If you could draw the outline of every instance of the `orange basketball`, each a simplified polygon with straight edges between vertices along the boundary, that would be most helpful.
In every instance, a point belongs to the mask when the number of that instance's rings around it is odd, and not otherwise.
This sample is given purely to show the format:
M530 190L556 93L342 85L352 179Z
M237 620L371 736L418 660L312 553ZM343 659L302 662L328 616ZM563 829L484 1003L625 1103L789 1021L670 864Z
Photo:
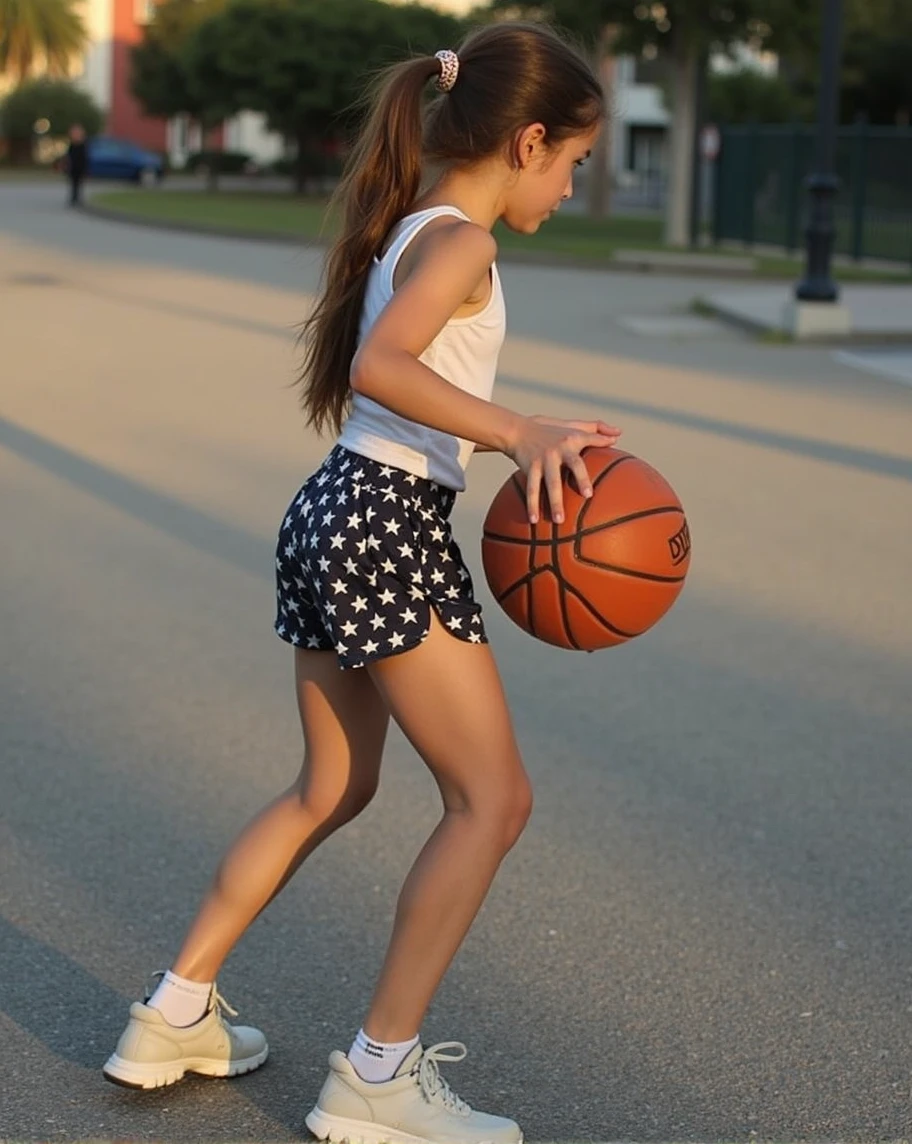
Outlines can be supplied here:
M620 644L647 631L669 610L682 589L690 560L690 534L682 506L672 487L653 467L619 448L589 449L583 454L593 485L593 496L586 500L577 491L573 479L564 474L564 523L552 523L543 489L540 521L532 526L527 518L525 477L519 472L510 477L496 495L485 520L482 544L483 566L492 593L510 618L534 637L563 648L591 651Z

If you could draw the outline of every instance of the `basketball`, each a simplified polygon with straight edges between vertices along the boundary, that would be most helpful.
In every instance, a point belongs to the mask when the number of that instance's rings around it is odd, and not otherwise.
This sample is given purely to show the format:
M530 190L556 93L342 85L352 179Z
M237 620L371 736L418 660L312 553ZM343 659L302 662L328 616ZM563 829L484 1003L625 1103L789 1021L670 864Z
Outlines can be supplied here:
M564 522L552 523L543 487L540 520L534 525L528 523L525 476L518 471L505 482L493 500L485 520L482 543L483 566L491 591L510 619L534 637L562 648L591 651L621 644L647 631L669 610L683 588L690 561L690 534L681 502L668 482L653 468L634 455L615 448L589 449L583 455L593 486L592 498L581 497L570 474L564 473Z

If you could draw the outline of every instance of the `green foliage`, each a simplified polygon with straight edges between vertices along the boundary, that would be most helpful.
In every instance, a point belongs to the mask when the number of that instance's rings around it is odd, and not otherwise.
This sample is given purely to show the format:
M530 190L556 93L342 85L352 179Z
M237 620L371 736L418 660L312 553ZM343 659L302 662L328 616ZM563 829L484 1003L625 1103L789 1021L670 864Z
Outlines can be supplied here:
M906 2L892 4L892 11L887 11L882 22L872 24L870 10L865 7L858 14L858 25L851 27L846 40L843 59L842 116L847 123L862 113L873 123L884 124L908 123L912 117L912 8Z
M185 112L206 126L215 124L209 109L195 98L191 90L190 79L184 55L186 44L196 28L224 6L223 0L166 0L157 7L155 20L145 28L143 39L131 52L131 90L147 114L169 118Z
M912 119L912 29L900 38L879 37L861 41L846 57L846 78L843 82L842 95L842 115L844 120L851 120L862 114L874 124L908 124Z
M849 123L859 114L865 114L873 123L890 124L907 121L912 114L912 7L907 0L845 0L841 85L841 120ZM799 97L811 102L815 101L819 77L822 3L793 13L788 0L777 0L783 7L782 24L788 23L790 34L785 40L774 35L769 46L781 54L780 68Z
M64 80L40 79L25 82L11 92L0 106L0 133L12 140L30 140L33 136L35 122L45 117L50 123L50 136L63 137L73 125L81 124L90 135L100 131L104 121L103 112L87 93Z
M58 76L67 74L71 58L83 52L88 38L84 22L72 0L0 0L0 75L7 75L17 84L21 84L37 65L43 64L48 74Z
M185 171L193 173L203 170L220 174L236 174L245 172L253 161L252 156L245 152L210 150L202 150L188 154L184 167Z
M190 90L196 103L222 119L244 108L265 113L270 128L296 140L302 154L317 141L328 142L346 138L353 128L353 109L371 72L412 52L432 51L457 41L461 25L454 17L417 4L398 6L372 0L268 0L232 0L223 11L203 22L188 39L183 58L188 72Z
M780 76L770 76L749 68L730 73L710 75L707 82L707 98L706 119L717 124L732 124L753 122L772 124L811 120L813 116L813 107L811 102L798 96L788 82Z
M781 17L780 26L786 26L784 0L673 0L654 3L632 0L492 0L491 8L501 14L546 19L591 43L595 42L606 26L616 29L615 49L621 52L637 52L652 44L661 50L671 48L699 50L714 47L725 47L737 41L749 41L760 46L772 36L777 17ZM788 20L800 18L817 0L787 0L789 7Z

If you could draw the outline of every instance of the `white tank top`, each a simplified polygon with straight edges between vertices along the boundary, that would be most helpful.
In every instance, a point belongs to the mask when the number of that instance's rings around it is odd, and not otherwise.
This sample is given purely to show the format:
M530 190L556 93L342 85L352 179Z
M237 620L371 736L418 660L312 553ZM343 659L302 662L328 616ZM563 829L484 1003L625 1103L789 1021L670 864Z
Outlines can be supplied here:
M465 488L465 470L476 444L404 418L356 391L352 397L351 412L343 426L338 444L369 458L460 491ZM491 397L499 353L505 336L505 305L497 268L492 266L492 290L488 304L478 314L450 320L418 359L458 388L488 401ZM369 274L359 332L361 342L394 294L393 277L399 260L413 238L434 218L451 215L471 222L464 213L452 206L437 206L403 217L397 235L382 258L375 258Z

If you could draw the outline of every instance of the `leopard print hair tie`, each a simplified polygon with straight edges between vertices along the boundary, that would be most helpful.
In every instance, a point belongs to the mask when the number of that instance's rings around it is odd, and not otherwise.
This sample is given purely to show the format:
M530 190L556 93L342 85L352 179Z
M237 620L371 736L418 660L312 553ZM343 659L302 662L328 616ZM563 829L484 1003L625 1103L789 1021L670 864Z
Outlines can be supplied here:
M450 50L442 50L435 53L435 58L440 61L440 74L434 86L441 92L446 93L451 91L457 80L459 69L459 59L456 53Z

